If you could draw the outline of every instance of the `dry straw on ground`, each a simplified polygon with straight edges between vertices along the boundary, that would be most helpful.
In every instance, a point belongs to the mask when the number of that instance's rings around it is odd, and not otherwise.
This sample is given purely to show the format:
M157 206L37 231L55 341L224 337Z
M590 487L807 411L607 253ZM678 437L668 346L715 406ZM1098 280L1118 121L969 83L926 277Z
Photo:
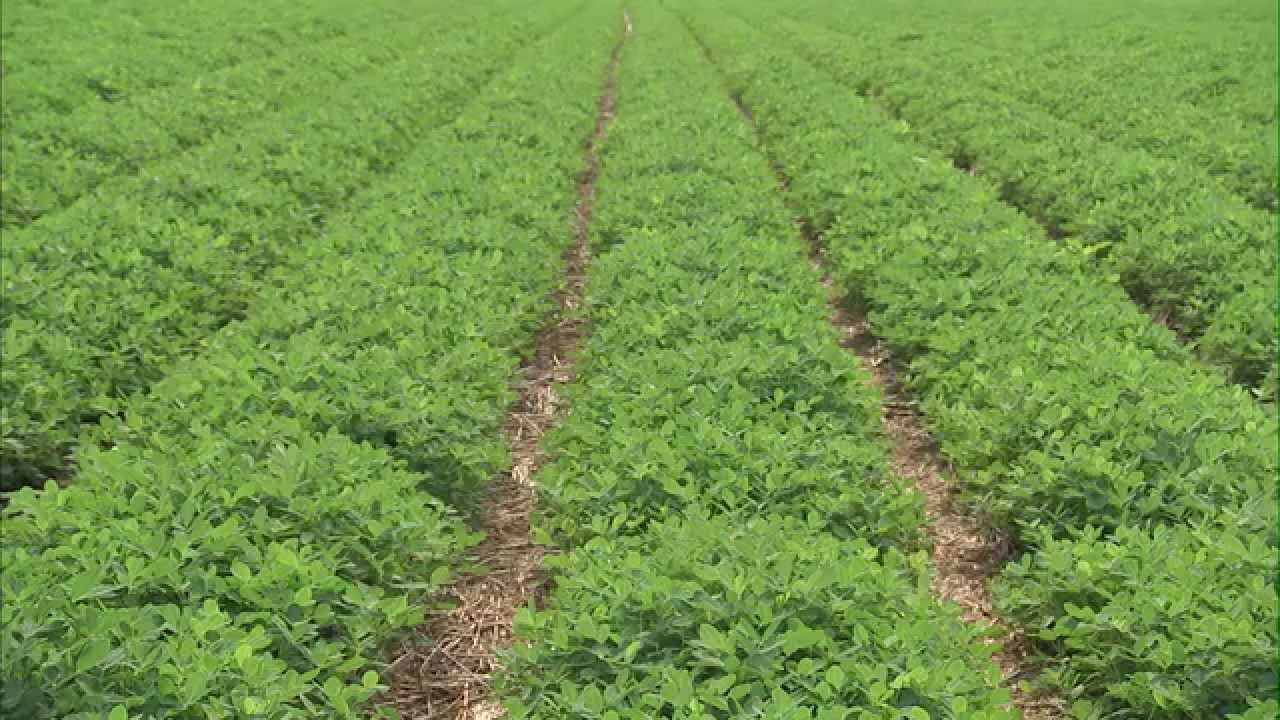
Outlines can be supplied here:
M1065 717L1062 700L1056 696L1023 689L1022 681L1033 676L1037 670L1028 657L1025 638L1001 623L994 610L989 584L1014 550L1008 537L955 503L957 490L915 405L898 382L890 355L874 336L864 316L846 309L832 294L832 323L841 333L843 346L859 355L870 374L872 384L880 389L884 397L882 424L893 445L889 461L897 476L912 484L923 498L934 570L930 586L935 595L958 604L966 621L991 625L998 629L1001 648L994 657L1002 672L1002 683L1010 692L1014 704L1027 720L1052 720ZM831 280L824 275L823 284L832 289Z
M882 427L892 443L890 463L896 475L912 485L922 497L927 520L926 531L931 542L931 557L935 571L930 584L934 594L959 606L965 621L993 626L998 631L1000 647L994 658L1002 673L1002 685L1009 690L1013 704L1027 720L1056 720L1066 716L1062 698L1022 688L1022 681L1035 675L1037 670L1029 659L1025 638L1002 624L994 611L989 584L1012 553L1010 538L956 504L957 489L913 401L898 381L894 365L886 348L878 341L864 315L853 309L839 294L829 272L824 241L810 219L794 211L788 196L790 182L782 166L770 157L769 162L785 204L792 211L795 225L808 244L811 261L827 292L831 323L839 333L842 346L859 356L873 386L882 393ZM755 129L755 118L739 94L731 95L745 123Z
M510 471L496 480L483 503L478 524L486 536L469 557L482 571L457 578L443 594L453 607L430 616L421 633L429 644L409 644L395 662L389 699L405 720L490 720L503 716L503 710L489 695L489 681L496 667L496 652L512 642L512 622L518 609L536 599L542 585L541 562L547 550L530 541L529 518L536 495L531 476L545 460L539 441L564 411L556 387L573 379L573 356L583 333L584 318L575 312L583 297L586 269L590 255L588 234L600 161L598 147L615 112L617 71L623 45L620 41L611 55L593 132L583 149L584 169L578 181L578 198L572 220L574 242L567 252L564 283L554 296L557 310L536 338L534 355L522 369L518 399L508 413L505 429L513 461ZM632 32L632 19L624 13L625 37Z

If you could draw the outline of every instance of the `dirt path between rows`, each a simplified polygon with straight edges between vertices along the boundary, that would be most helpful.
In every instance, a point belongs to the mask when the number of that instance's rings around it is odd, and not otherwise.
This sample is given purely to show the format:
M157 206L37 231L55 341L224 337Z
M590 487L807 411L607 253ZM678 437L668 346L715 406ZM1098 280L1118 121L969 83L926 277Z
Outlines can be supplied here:
M529 518L536 497L532 476L545 460L539 441L566 411L555 388L574 378L574 356L585 331L584 318L575 312L583 298L586 268L590 258L589 229L600 166L599 146L614 115L618 69L623 45L632 32L632 18L624 12L624 34L612 51L592 133L585 143L572 224L574 242L566 253L565 281L553 296L557 308L536 337L534 353L521 368L518 399L508 411L505 428L513 463L510 471L496 479L482 505L477 528L485 532L485 539L469 553L468 560L484 567L483 572L458 577L442 595L457 606L429 617L421 632L431 644L410 646L394 663L390 699L405 720L489 720L504 716L504 710L489 694L489 679L497 668L496 652L513 641L512 624L516 611L538 597L542 588L541 560L548 550L530 541Z
M931 543L929 553L935 570L929 586L935 595L959 605L966 623L980 623L997 627L1001 648L993 658L1001 671L1001 685L1009 691L1012 703L1027 720L1056 720L1065 717L1065 703L1049 694L1026 691L1019 685L1037 674L1038 668L1029 661L1027 642L1019 633L1001 624L992 602L990 584L1012 553L1011 539L956 504L957 488L912 399L901 385L890 354L873 332L865 316L842 297L827 267L826 246L808 218L796 217L796 225L809 243L810 258L821 276L831 311L831 324L840 332L841 346L857 355L870 374L870 384L882 391L881 424L892 445L889 464L898 477L913 485L924 501L925 529ZM783 192L787 186L786 177L774 166Z
M1000 634L1000 649L993 658L1002 671L1002 685L1010 692L1012 703L1027 720L1055 720L1066 717L1064 701L1050 694L1022 689L1022 681L1032 678L1040 671L1028 656L1027 640L1018 632L1003 625L994 610L989 584L1014 551L1009 537L962 508L956 502L958 491L948 468L927 431L917 406L900 384L891 355L875 335L863 313L852 309L840 296L826 268L821 237L809 236L832 310L832 323L840 333L842 346L858 355L871 377L869 381L883 393L881 423L892 444L890 464L897 476L912 484L923 500L934 573L930 582L933 594L959 605L964 621L994 626Z
M1056 696L1022 689L1022 681L1033 677L1039 669L1029 660L1025 638L1001 623L994 610L989 584L1013 551L1009 538L956 504L958 490L914 402L899 382L890 353L874 334L864 314L842 296L831 276L825 241L810 219L796 209L789 197L790 180L781 164L765 153L784 202L808 246L811 262L827 292L831 324L839 331L842 347L857 355L870 374L870 383L883 393L881 425L892 444L890 464L896 474L915 488L923 500L934 570L930 585L934 595L959 605L964 621L996 627L1000 649L993 658L1002 671L1001 686L1009 691L1013 706L1028 720L1057 720L1066 717L1064 701ZM742 118L763 145L753 113L739 93L729 92ZM716 64L709 48L703 45L709 62Z

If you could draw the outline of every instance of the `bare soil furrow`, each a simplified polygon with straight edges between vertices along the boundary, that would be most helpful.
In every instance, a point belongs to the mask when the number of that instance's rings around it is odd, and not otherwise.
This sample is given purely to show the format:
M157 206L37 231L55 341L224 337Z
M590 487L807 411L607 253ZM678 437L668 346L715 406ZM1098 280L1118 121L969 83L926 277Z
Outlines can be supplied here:
M495 480L481 506L476 524L486 537L466 558L482 570L458 577L443 594L450 608L430 614L421 632L430 643L406 646L394 664L391 699L404 720L490 720L505 715L500 705L489 695L490 678L497 668L497 652L512 642L514 614L539 596L543 588L542 559L549 550L530 539L529 518L536 498L532 475L546 460L539 441L567 410L556 389L574 378L574 356L585 331L585 318L576 312L584 293L586 268L590 260L589 229L600 162L599 146L614 115L618 66L625 41L632 31L631 17L624 13L625 31L610 58L593 131L583 148L583 169L577 185L578 199L571 218L574 241L565 254L565 281L553 295L557 308L536 337L533 354L520 369L519 397L507 413L505 428L513 462L510 470Z
M887 348L875 336L858 301L841 293L830 273L825 241L811 219L798 212L788 197L790 181L782 165L766 152L766 157L775 176L780 193L808 247L811 261L827 293L832 326L838 331L842 347L857 355L883 397L881 423L892 444L890 463L896 474L913 485L923 500L934 573L931 579L931 591L938 597L957 604L965 621L993 627L996 632L990 641L1001 646L993 658L1002 670L1002 684L1010 693L1012 703L1027 720L1054 720L1067 716L1062 698L1022 687L1023 681L1035 676L1039 669L1030 658L1026 639L1014 629L1004 626L995 612L989 586L991 580L1015 551L1013 540L980 517L973 514L956 502L958 491L949 468L926 429L917 404L898 381L897 370ZM729 93L745 123L756 131L754 115L739 93ZM709 49L704 46L709 61L715 63Z

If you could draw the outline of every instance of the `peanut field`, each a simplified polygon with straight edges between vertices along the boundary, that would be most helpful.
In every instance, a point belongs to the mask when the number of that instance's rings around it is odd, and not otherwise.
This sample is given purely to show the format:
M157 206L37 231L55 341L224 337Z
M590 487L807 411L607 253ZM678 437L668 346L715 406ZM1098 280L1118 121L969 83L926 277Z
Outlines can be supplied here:
M47 720L391 718L410 720L1273 720L1278 714L1277 328L1277 5L1259 0L849 0L477 0L222 0L2 0L0 234L0 718Z

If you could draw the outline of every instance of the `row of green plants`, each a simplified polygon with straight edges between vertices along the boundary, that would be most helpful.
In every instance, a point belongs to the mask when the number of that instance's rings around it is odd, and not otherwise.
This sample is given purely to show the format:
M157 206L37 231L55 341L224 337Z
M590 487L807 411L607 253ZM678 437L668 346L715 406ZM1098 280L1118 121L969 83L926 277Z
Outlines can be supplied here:
M1152 104L1186 104L1255 124L1275 124L1275 89L1265 76L1274 69L1276 50L1273 30L1277 13L1275 5L1261 0L1230 2L1191 0L1159 0L1145 4L1118 4L1100 0L1084 0L1068 5L1046 0L1016 3L1011 0L962 0L948 5L930 4L927 17L902 18L889 3L867 3L865 17L934 38L943 31L938 21L955 23L944 30L973 31L973 42L952 61L964 67L974 55L1051 69L1076 67L1081 75L1095 77L1102 86L1124 85L1140 81ZM812 0L811 6L820 11L831 11L829 0Z
M284 47L270 56L249 60L211 72L174 66L167 55L152 54L151 63L165 65L170 73L183 76L183 82L129 95L109 103L85 103L64 114L52 111L34 112L13 118L3 137L3 225L8 232L69 205L112 177L135 173L148 164L237 133L240 127L315 101L316 91L370 73L402 56L458 19L429 3L410 7L374 2L345 11L333 36L308 40L299 47ZM433 16L429 30L411 20L416 16L419 23ZM297 11L314 14L315 7Z
M879 423L879 396L829 324L825 296L764 159L696 44L675 18L652 2L629 3L636 32L623 49L617 115L603 148L586 297L582 307L591 328L566 395L571 411L546 440L553 461L539 472L536 536L564 551L548 559L555 585L543 609L524 609L516 619L517 642L500 683L510 718L621 720L683 719L1011 718L988 644L951 609L936 603L928 591L920 502L888 469Z
M789 174L791 200L824 234L837 280L868 311L873 327L893 351L934 435L974 508L1015 532L1026 553L1005 571L996 589L997 603L1045 652L1052 666L1046 680L1058 685L1077 718L1255 719L1275 715L1277 634L1276 577L1276 423L1246 392L1201 369L1170 333L1147 322L1117 286L1101 281L1083 244L1051 244L1037 224L1000 201L1000 188L956 170L949 159L918 147L911 132L777 42L775 36L727 16L723 4L707 2L687 10L691 22L759 122L766 145Z
M1277 159L1280 155L1276 124L1253 123L1239 117L1222 113L1220 108L1175 102L1152 105L1148 98L1159 93L1159 86L1145 85L1139 90L1125 85L1119 76L1114 84L1100 91L1094 79L1065 69L1055 74L1025 69L1016 61L997 63L986 76L989 86L1041 107L1045 113L1074 123L1103 140L1179 162L1186 175L1209 174L1251 205L1266 212L1277 210ZM1212 82L1217 72L1204 60L1213 49L1196 56L1200 72L1190 74L1206 85ZM1257 74L1242 76L1251 80L1267 77Z
M506 71L404 162L408 171L380 191L377 202L310 245L308 266L269 291L253 315L218 332L200 356L183 361L148 393L129 400L122 418L103 425L84 452L75 485L18 492L4 514L0 618L0 715L27 718L297 718L366 716L370 699L384 686L382 652L391 639L422 621L422 600L457 571L461 552L479 538L461 522L459 508L509 462L501 433L519 353L527 350L560 282L583 140L591 130L601 70L621 29L616 9L592 3L554 34L523 49ZM566 1L540 10L562 16L574 4Z
M322 42L343 33L349 26L342 13L359 16L327 0L308 7L274 0L260 3L227 3L212 7L188 0L170 3L147 0L126 5L81 2L42 3L29 0L5 0L1 21L6 41L2 52L5 105L0 110L6 131L35 128L41 119L57 118L83 106L109 106L131 96L159 88L182 85L194 72L207 72L284 53L313 42Z
M97 192L90 200L7 236L0 255L6 270L0 312L6 359L0 371L4 445L0 445L0 487L10 488L68 474L81 428L118 411L122 400L163 376L177 359L200 351L213 331L249 312L261 290L306 268L308 248L333 224L374 201L383 185L396 185L417 173L399 167L401 160L426 134L455 118L463 102L505 65L518 47L547 32L558 19L551 9L516 10L494 19L484 5L458 13L454 23L422 31L434 41L409 50L400 60L349 81L282 114L270 116L190 153L167 160Z
M906 21L892 3L866 3L848 7L818 0L789 12L854 36L861 56L874 55L873 63L882 75L924 65L961 86L977 85L1034 104L1052 116L1075 124L1100 138L1181 162L1187 176L1213 175L1254 206L1272 211L1276 208L1277 134L1275 119L1275 6L1256 1L1232 5L1243 17L1232 17L1225 6L1209 19L1170 4L1154 15L1142 7L1109 3L1016 3L1006 0L929 3L917 18ZM1222 92L1232 87L1269 114L1256 117L1224 107Z
M879 64L874 53L864 54L860 45L827 28L777 19L761 5L747 12L841 82L872 96L906 124L918 140L998 184L1004 199L1057 229L1092 252L1101 273L1116 276L1135 301L1194 341L1201 357L1274 403L1277 388L1276 356L1280 353L1276 331L1277 224L1274 216L1251 207L1185 165L1107 143L1037 107L937 72L935 64L904 51Z

